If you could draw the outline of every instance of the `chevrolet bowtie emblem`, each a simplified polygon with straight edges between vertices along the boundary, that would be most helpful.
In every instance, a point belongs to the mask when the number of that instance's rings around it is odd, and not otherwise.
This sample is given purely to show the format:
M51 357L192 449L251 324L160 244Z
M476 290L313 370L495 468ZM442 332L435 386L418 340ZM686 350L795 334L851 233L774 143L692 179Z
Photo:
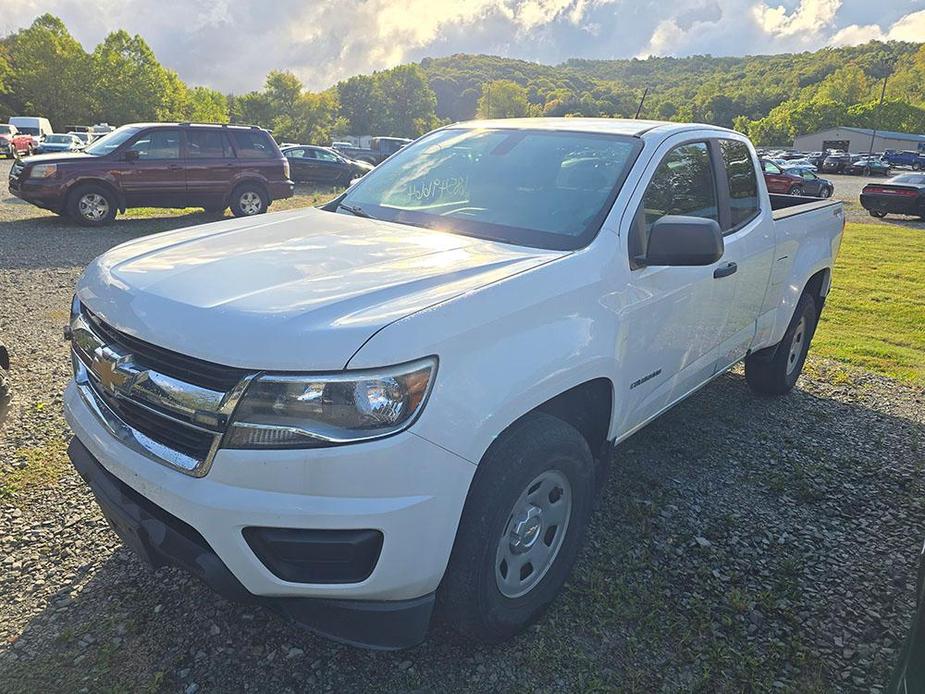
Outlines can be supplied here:
M114 395L126 383L130 375L119 368L121 362L127 359L127 356L121 356L105 345L94 349L91 369L98 378L103 388Z

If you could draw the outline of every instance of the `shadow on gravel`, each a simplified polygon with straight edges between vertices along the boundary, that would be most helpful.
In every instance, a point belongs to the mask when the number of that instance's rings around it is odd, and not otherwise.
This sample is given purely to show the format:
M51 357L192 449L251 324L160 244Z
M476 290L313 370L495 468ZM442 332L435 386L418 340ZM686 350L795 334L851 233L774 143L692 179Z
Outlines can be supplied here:
M780 400L751 396L740 373L723 377L621 445L583 552L567 590L539 623L508 644L490 648L465 644L438 625L424 645L402 653L371 653L319 639L260 609L229 604L178 570L166 569L152 575L126 550L81 551L82 560L99 561L59 590L0 657L0 680L9 691L141 690L168 691L430 691L483 690L551 691L588 689L741 691L770 689L867 691L885 682L912 613L914 565L925 530L922 476L925 426L910 418L922 394L865 374L836 386L832 374L801 381L801 389ZM104 522L97 516L83 528L90 538ZM908 411L895 406L912 398Z

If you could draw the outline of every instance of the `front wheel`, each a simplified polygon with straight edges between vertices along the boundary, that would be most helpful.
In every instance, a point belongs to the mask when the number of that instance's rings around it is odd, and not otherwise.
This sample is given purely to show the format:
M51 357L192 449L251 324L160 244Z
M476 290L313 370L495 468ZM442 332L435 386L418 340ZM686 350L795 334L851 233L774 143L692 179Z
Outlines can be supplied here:
M577 430L560 419L544 413L534 413L517 422L495 441L480 463L469 492L448 566L438 593L438 614L453 628L476 641L492 643L511 637L539 617L562 588L576 559L589 520L594 494L594 462L587 442Z
M885 217L887 213L882 211L870 210L869 213L872 217L879 218L883 218Z
M794 185L788 190L788 194L794 196L802 196L804 191L802 185Z
M831 197L833 193L833 189L829 187L824 187L821 192L821 197L823 198L827 198Z
M237 217L242 217L251 216L266 213L269 203L269 198L262 186L255 184L242 184L233 191L231 198L231 209L233 214Z
M114 196L111 191L100 185L91 184L77 188L69 196L67 208L68 215L84 226L98 227L107 225L112 223L115 217L117 204Z
M782 395L787 393L794 387L803 367L818 318L816 302L810 294L804 293L799 300L788 328L778 346L761 350L748 356L745 361L745 375L748 385L757 393L769 395Z

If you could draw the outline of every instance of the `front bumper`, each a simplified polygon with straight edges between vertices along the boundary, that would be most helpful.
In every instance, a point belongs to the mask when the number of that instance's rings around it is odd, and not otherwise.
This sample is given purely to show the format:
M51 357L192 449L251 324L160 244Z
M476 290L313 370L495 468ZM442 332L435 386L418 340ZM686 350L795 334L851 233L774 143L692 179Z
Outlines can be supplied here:
M376 640L363 633L350 635L333 631L330 625L317 621L305 600L350 601L353 615L368 607L383 619L394 611L394 602L413 604L415 610L423 610L415 600L431 601L445 570L475 465L409 432L372 442L324 449L264 451L219 449L208 474L198 479L159 464L117 440L90 409L73 381L65 392L65 414L78 439L101 469L154 508L189 527L198 535L212 559L205 562L223 567L215 574L233 577L206 581L220 589L230 584L244 599L257 599L281 610L281 600L294 600L283 610L301 622L341 640L384 648L411 645L407 635L392 644L385 634ZM382 533L382 546L377 563L366 579L352 583L297 583L278 577L258 558L244 536L246 527L328 530L375 530ZM138 547L130 532L127 544ZM189 567L181 559L170 562Z
M222 596L236 602L262 604L311 629L340 641L373 648L396 649L414 646L425 638L434 602L434 593L403 601L326 600L309 598L259 597L248 592L195 529L161 509L104 469L81 442L74 437L68 451L73 464L93 492L107 520L125 544L153 568L169 565L185 569L202 580Z
M14 196L41 208L56 212L61 212L63 203L61 191L58 185L48 185L41 181L10 177L8 184L9 190Z

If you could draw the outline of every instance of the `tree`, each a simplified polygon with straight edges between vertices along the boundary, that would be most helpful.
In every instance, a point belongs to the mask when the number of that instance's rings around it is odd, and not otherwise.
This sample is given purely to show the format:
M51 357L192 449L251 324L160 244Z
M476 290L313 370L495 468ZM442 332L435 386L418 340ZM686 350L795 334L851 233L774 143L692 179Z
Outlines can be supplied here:
M355 135L369 135L378 130L377 120L379 112L378 106L382 103L383 99L377 80L372 76L368 75L354 76L338 84L336 88L340 107L340 113L346 122L345 131Z
M814 96L814 100L839 102L843 104L851 104L858 103L867 96L870 89L867 77L862 69L855 65L848 65L837 70L822 81L819 86Z
M206 87L198 86L188 91L187 117L190 121L224 123L229 122L229 106L227 98L222 93Z
M514 118L527 116L529 112L529 105L527 89L511 80L497 80L486 83L483 87L481 96L478 103L477 114L480 118Z
M382 96L382 120L379 124L379 134L402 137L416 137L436 127L439 122L436 115L436 95L429 85L425 74L419 65L404 65L376 74L379 92Z
M163 68L146 42L139 35L131 36L123 29L109 34L93 52L90 82L94 85L97 97L96 118L117 123L153 120L174 115L177 106L183 102L182 95L176 93L182 85L176 75Z
M6 47L0 57L0 76L4 85L2 98L10 114L34 114L44 116L59 126L82 121L92 108L93 94L87 89L74 86L86 84L90 58L80 44L69 34L61 19L45 13L36 19L31 26L7 38Z

